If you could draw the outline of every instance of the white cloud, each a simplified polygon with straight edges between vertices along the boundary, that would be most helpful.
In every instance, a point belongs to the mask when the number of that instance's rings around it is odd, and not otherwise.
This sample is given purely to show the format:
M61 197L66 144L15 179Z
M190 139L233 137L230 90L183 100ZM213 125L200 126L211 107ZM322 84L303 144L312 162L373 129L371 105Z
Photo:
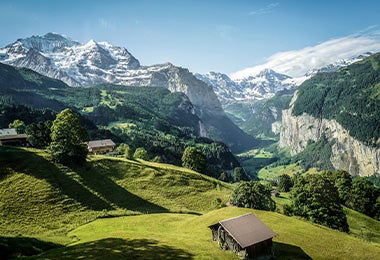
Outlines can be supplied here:
M264 7L256 10L251 11L249 14L250 15L260 15L267 14L272 12L274 8L275 8L280 4L277 2L273 3L271 3Z
M309 69L319 68L335 62L341 59L346 59L353 58L366 52L380 52L380 31L371 31L373 27L368 30L344 37L330 40L317 45L304 48L303 49L277 53L269 57L265 63L260 65L245 69L232 74L230 78L239 79L253 75L265 68L270 68L278 72L294 77L302 77Z

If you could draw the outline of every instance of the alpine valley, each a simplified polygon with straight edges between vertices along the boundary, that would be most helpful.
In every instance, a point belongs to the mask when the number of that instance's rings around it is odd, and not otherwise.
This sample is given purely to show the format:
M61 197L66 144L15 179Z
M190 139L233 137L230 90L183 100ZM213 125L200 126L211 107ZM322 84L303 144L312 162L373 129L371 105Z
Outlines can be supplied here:
M273 68L255 70L247 69L229 76L218 72L199 74L169 63L147 66L141 64L126 48L92 40L84 44L54 32L18 40L0 49L0 130L13 127L27 139L18 146L0 145L0 258L65 259L239 259L228 247L219 228L217 242L213 243L210 227L223 220L252 212L277 234L270 243L270 255L280 259L376 259L380 254L380 53L368 53L309 70L301 77L296 78L276 72ZM86 141L112 139L116 148L108 154L87 154ZM85 150L81 161L61 161L54 157L67 143ZM78 134L67 137L66 132L79 129ZM85 132L83 139L75 138Z
M196 130L201 136L223 141L233 150L238 151L252 146L256 141L233 124L225 114L216 95L213 91L212 87L199 80L186 69L175 66L169 63L150 66L141 66L138 60L124 48L114 46L105 42L98 43L92 40L85 44L79 43L56 33L49 33L43 36L34 36L24 39L20 39L0 50L0 62L14 66L29 68L43 75L60 80L72 87L81 87L98 84L109 84L140 87L158 87L165 88L172 92L182 92L188 97L193 106L193 112L200 120Z
M247 69L229 76L218 72L211 72L205 75L193 74L186 69L168 63L144 67L126 48L113 46L109 43L90 41L84 44L55 33L49 33L43 36L34 36L16 41L0 49L0 61L13 67L1 66L3 83L7 88L2 87L2 103L21 105L38 109L51 109L57 112L66 107L72 107L93 124L94 136L100 137L99 131L106 131L120 142L132 142L134 147L145 146L151 154L168 163L180 164L180 155L191 140L200 143L219 141L227 145L222 150L227 154L229 149L236 154L254 149L268 149L270 155L267 161L252 162L251 156L241 155L240 161L251 178L258 178L262 167L277 163L302 161L305 171L312 167L323 169L344 169L355 175L369 176L379 173L380 165L377 147L376 117L360 110L364 105L360 104L351 108L351 102L361 102L353 98L342 105L341 114L327 115L328 123L322 120L324 99L317 106L320 111L303 115L298 111L297 118L292 112L295 103L298 110L313 103L296 102L300 97L300 93L313 93L320 88L312 87L307 91L301 91L324 75L338 80L327 83L330 89L338 88L343 80L353 82L364 73L375 79L370 82L364 81L367 90L359 92L369 100L376 98L377 74L377 56L368 51L362 55L307 71L303 77L294 78L276 72L269 68L261 70ZM329 144L328 155L324 160L311 159L307 147L313 142L320 142L321 137L329 137L325 141ZM349 123L342 124L339 120L343 113L345 122L353 122L350 117L363 119L370 118L366 128L358 130L348 128ZM229 159L222 164L220 155L214 166L222 170L230 171L240 163L231 155L226 155ZM360 73L342 75L342 69L359 68ZM2 127L7 127L11 118L3 117ZM364 64L371 62L373 70L367 69ZM172 134L177 137L168 141L167 134ZM34 72L61 81L53 81ZM278 146L264 147L279 141ZM353 86L346 82L346 91ZM289 146L290 153L281 152ZM149 134L137 134L148 129ZM178 141L180 135L188 141ZM215 157L208 152L210 162ZM348 93L356 93L354 88ZM317 85L326 83L317 81ZM313 154L322 152L313 150ZM218 177L220 173L211 174ZM342 102L338 97L337 103Z

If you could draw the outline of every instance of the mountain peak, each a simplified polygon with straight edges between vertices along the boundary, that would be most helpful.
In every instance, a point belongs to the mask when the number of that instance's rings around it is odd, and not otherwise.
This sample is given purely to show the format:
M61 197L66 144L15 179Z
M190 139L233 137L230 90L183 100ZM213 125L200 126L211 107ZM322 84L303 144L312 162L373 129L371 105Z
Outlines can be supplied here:
M94 40L92 39L88 41L85 45L92 46L98 46L98 43Z
M56 33L50 33L52 32L48 33L43 36L32 36L24 39L20 39L16 42L21 42L23 46L27 49L34 49L41 52L46 53L54 52L63 48L75 46L79 45L81 44L61 35Z

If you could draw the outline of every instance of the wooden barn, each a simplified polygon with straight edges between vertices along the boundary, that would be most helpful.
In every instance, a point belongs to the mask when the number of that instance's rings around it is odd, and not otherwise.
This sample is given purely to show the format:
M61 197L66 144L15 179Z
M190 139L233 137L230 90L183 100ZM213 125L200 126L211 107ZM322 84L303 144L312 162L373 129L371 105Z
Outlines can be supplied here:
M106 139L102 140L98 140L90 141L87 143L87 145L89 153L94 154L104 154L109 153L113 151L116 145L111 139Z
M0 129L0 145L10 145L21 146L25 146L27 142L27 135L25 134L18 134L14 128L9 128L11 129Z
M222 249L231 250L241 257L245 259L271 258L274 257L272 246L272 238L276 236L275 233L252 213L247 214L226 220L224 220L209 226L212 232L213 241L216 241Z

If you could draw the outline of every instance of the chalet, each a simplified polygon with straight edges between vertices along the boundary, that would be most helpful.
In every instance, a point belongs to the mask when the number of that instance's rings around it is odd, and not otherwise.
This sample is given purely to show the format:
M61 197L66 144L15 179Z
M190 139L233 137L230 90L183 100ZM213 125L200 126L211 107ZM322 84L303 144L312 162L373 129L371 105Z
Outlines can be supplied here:
M10 128L8 129L0 129L0 145L12 145L21 146L26 144L27 139L27 135L25 134L18 134L14 128Z
M87 143L87 145L89 153L94 154L104 154L109 153L113 151L116 145L111 139L106 139L102 140L98 140L90 141Z
M276 236L274 232L253 214L249 213L241 216L221 221L209 226L212 232L213 241L217 241L222 249L230 250L242 257L246 259L269 258L274 257L272 246L272 238Z

